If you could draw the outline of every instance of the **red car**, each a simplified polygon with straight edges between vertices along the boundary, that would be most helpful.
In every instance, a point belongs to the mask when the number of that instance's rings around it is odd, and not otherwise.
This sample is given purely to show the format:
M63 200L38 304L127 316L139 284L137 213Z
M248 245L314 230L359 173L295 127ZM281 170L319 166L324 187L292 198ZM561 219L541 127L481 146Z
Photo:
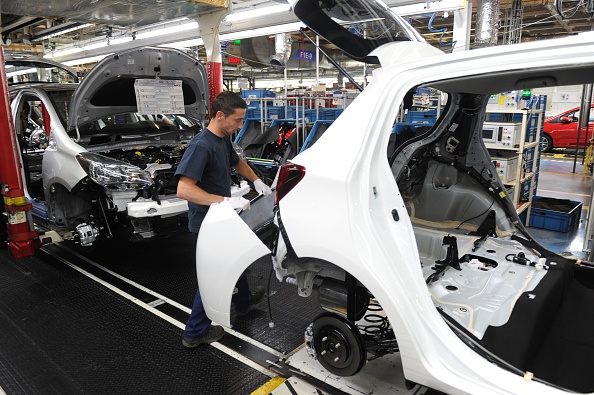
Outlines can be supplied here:
M549 152L554 148L575 148L578 136L578 124L580 108L577 107L546 119L544 123L543 133L541 137L541 152ZM585 127L581 130L579 138L579 148L585 148L585 141L589 140L592 136L592 132L594 125L594 105L592 105L590 113L588 129L588 139L585 138Z

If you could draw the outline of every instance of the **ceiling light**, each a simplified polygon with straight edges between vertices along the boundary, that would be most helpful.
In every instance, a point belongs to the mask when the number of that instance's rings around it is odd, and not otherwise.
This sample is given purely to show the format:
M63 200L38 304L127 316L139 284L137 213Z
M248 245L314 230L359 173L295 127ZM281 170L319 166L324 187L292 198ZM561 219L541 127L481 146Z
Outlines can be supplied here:
M434 12L453 11L465 8L469 5L466 0L441 0L443 1L426 2L407 5L392 7L390 9L400 16L417 15L428 12Z
M50 53L43 56L45 58L49 58L60 57L69 55L84 51L82 47L73 47L67 49L55 52Z
M198 31L198 23L194 21L195 22L190 22L174 26L166 27L161 28L144 32L137 32L136 39L144 39L159 36L161 36L178 33L191 30L195 30Z
M297 22L293 23L256 29L250 29L237 32L221 34L219 36L219 41L232 41L237 39L273 35L279 33L285 33L294 31L298 31L305 26L302 22ZM193 39L160 45L158 46L181 49L204 45L204 42L202 38Z
M45 34L41 33L41 34L35 36L31 41L35 42L61 35L65 34L91 26L93 24L87 23L85 24L79 24L75 26L67 27L72 25L70 24L64 24L66 25L64 29L59 29L59 26L55 28L53 32L50 32L51 28L45 29L49 32Z
M265 16L269 16L273 14L285 12L289 12L292 7L288 4L281 4L273 6L259 8L248 11L245 11L237 13L233 13L225 17L224 22L229 22L229 23L261 17Z
M84 64L94 63L98 62L104 58L111 55L111 53L107 54L89 57L74 60L63 62L64 64L68 66L72 66Z

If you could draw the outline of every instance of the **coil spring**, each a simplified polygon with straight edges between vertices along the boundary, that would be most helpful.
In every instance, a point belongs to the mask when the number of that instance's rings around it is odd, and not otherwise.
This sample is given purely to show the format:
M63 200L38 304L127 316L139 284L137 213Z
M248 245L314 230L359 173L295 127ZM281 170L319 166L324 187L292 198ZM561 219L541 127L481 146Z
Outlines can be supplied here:
M360 332L366 335L377 336L381 336L387 332L390 326L388 318L384 315L378 314L378 312L383 312L382 306L375 300L371 300L367 308L367 312L362 319L357 325Z

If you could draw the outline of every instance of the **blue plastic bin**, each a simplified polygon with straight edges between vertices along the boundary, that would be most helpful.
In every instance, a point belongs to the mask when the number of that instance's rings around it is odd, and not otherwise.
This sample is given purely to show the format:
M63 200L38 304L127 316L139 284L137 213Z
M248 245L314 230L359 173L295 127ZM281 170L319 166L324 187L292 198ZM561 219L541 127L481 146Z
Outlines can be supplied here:
M257 89L259 90L243 90L242 93L242 98L245 99L253 99L270 98L274 98L276 97L276 93L274 92L262 89Z
M567 232L578 224L581 215L582 207L582 202L567 200L564 201L557 199L552 200L559 200L559 202L568 202L572 208L567 212L546 209L535 207L531 207L529 226L532 227L545 229L562 232ZM535 196L533 200L533 205L544 197Z

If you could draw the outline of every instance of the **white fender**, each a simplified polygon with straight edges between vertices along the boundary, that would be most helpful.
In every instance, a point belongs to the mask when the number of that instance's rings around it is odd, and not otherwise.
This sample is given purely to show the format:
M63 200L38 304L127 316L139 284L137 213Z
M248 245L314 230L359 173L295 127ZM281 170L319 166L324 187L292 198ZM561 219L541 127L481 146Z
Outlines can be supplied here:
M196 264L198 283L207 316L213 321L230 328L230 312L231 300L236 282L247 267L260 258L270 253L270 251L239 216L227 200L211 206L201 226L197 242L196 253Z

